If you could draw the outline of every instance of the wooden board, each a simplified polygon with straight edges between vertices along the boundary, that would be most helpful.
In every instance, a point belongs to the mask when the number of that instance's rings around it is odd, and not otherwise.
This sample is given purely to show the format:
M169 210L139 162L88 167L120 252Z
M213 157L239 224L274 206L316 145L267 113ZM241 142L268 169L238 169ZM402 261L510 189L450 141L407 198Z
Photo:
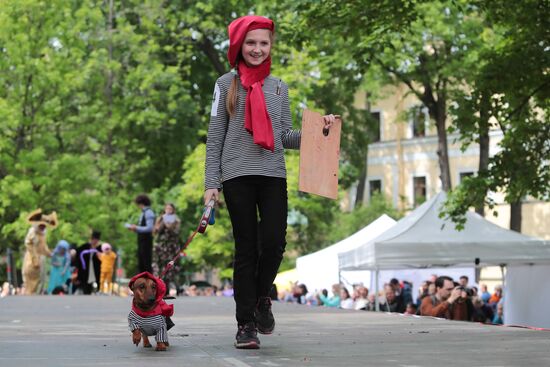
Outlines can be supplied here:
M303 112L302 125L302 132L300 152L300 161L299 190L305 192L314 194L333 199L337 199L338 193L338 174L340 147L341 120L337 119L325 137L323 130L324 126L322 114L305 109Z

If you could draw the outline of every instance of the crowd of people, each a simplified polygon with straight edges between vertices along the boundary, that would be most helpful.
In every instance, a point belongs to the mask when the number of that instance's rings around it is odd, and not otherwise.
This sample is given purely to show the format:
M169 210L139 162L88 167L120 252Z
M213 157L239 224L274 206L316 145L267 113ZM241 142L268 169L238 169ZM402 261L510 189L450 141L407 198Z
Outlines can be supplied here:
M113 279L117 260L117 253L111 244L101 240L101 232L93 229L87 241L82 245L71 244L62 238L51 251L47 243L46 231L55 229L59 224L56 212L47 214L38 209L28 214L27 221L30 225L25 241L22 271L23 285L11 290L9 284L3 286L2 295L13 294L31 295L36 294L112 294L114 289ZM138 272L146 271L157 274L161 273L164 267L179 251L180 220L176 214L175 205L167 203L158 218L151 208L151 201L148 196L143 194L137 196L134 201L141 211L140 217L136 224L126 224L127 229L137 233L138 257ZM176 288L176 277L180 270L180 264L175 262L173 268L162 277L169 288ZM116 289L117 293L123 293L121 289Z
M413 298L411 283L394 279L384 285L378 296L360 283L349 289L340 284L334 284L330 292L326 289L310 292L305 284L294 284L291 290L278 292L273 288L270 297L275 300L306 305L370 311L394 312L409 315L431 316L445 319L497 324L503 324L503 295L501 286L496 286L493 294L489 293L486 285L470 286L468 276L461 276L457 283L450 277L433 275L430 279L423 282L419 288L419 293ZM117 254L109 243L101 241L101 233L93 230L88 241L79 246L71 245L65 240L60 240L51 252L46 243L46 230L55 228L58 224L56 213L44 214L39 208L28 216L30 227L25 240L25 252L22 271L25 286L17 291L23 294L113 294L113 277ZM179 250L180 220L176 214L174 204L166 204L162 213L157 218L151 208L151 200L145 195L138 195L134 201L142 212L137 224L126 224L128 229L137 233L139 272L145 271L160 274L163 268ZM213 286L199 287L195 285L181 287L176 277L181 267L175 262L174 268L163 277L170 296L234 296L232 284L228 282L222 287ZM124 295L130 292L124 288L118 288L115 293ZM1 292L2 296L8 294L10 288L5 284ZM49 259L49 266L45 266L44 259Z
M481 284L480 288L469 285L469 280L467 276L461 276L458 282L447 276L439 276L433 275L430 279L423 282L416 297L412 293L412 284L406 281L400 281L395 278L383 286L383 290L379 292L377 305L377 295L361 284L355 285L349 290L341 284L334 284L330 292L326 289L313 292L309 291L306 285L296 283L290 291L279 292L278 299L282 301L314 306L334 307L344 309L401 313L407 315L429 316L454 320L498 324L503 324L503 294L501 286L496 286L492 294L488 292L487 285Z

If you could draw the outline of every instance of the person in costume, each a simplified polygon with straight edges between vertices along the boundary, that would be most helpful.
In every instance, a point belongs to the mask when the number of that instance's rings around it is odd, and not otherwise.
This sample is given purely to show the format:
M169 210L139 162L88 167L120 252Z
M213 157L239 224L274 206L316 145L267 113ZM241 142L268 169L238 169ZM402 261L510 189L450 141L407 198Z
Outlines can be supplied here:
M229 38L228 62L234 70L221 76L215 83L206 148L205 190L204 197L205 205L212 199L218 201L222 188L232 224L235 244L233 285L236 307L237 331L235 343L236 348L260 348L257 333L272 334L275 325L269 293L285 251L288 204L284 148L300 149L301 131L293 130L287 86L282 80L270 75L271 51L275 28L273 21L262 16L245 16L232 21L228 28ZM325 115L325 128L329 128L335 121L335 115Z
M69 250L70 250L70 246L68 242L64 240L60 240L53 251L51 258L51 267L47 293L52 294L58 287L64 288L68 279L70 278L71 273L70 266L71 260Z
M28 216L27 221L31 225L25 239L25 252L22 269L23 280L25 288L25 294L32 295L37 293L39 287L43 265L42 256L46 256L50 257L52 253L48 247L46 241L46 234L47 228L53 229L57 227L58 223L56 211L48 215L42 213L42 209L37 209Z
M101 263L100 268L100 280L99 284L100 292L107 294L110 294L112 291L112 281L117 254L112 250L112 246L108 243L102 243L101 248L102 252L97 254L99 259Z
M160 274L164 268L180 250L179 238L181 221L175 212L175 205L169 202L165 207L164 213L158 217L154 229L155 239L152 268L154 274ZM173 266L162 279L168 287L177 287L176 280L181 268L180 262L176 261Z
M100 277L100 271L101 263L98 256L98 252L101 250L100 245L101 233L98 231L92 231L89 241L78 247L77 252L75 265L78 269L78 273L73 292L80 292L86 295L90 295L94 290L94 283L98 284Z

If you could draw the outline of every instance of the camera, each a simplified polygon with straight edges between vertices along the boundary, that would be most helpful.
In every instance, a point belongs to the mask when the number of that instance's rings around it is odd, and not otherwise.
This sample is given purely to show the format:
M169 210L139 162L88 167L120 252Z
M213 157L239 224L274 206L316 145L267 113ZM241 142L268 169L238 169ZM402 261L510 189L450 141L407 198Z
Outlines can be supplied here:
M473 293L472 289L470 288L465 287L461 286L459 286L456 288L462 291L466 292L466 293L468 297L472 297Z

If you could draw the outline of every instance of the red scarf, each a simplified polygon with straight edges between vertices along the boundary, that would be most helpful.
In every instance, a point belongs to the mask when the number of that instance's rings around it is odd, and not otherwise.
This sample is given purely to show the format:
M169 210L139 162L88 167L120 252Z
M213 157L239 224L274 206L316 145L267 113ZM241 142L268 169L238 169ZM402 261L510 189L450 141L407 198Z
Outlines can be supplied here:
M228 30L230 40L230 44L227 56L230 64L233 67L237 66L242 86L247 92L245 107L245 122L244 127L253 137L254 143L274 152L274 140L272 124L267 108L262 87L265 79L270 74L271 60L270 56L260 65L256 67L248 67L244 61L237 64L238 59L242 58L241 53L242 45L248 32L257 29L268 29L274 33L274 23L270 20L264 17L258 16L245 16L235 20L229 25Z
M161 279L156 277L152 274L148 272L143 272L136 275L130 280L129 285L130 290L137 279L142 277L152 279L157 283L156 298L156 304L154 308L148 311L143 311L136 307L134 303L132 303L132 310L137 314L142 317L147 317L159 315L168 316L172 316L174 311L173 310L173 305L168 305L163 299L166 289L165 283Z

